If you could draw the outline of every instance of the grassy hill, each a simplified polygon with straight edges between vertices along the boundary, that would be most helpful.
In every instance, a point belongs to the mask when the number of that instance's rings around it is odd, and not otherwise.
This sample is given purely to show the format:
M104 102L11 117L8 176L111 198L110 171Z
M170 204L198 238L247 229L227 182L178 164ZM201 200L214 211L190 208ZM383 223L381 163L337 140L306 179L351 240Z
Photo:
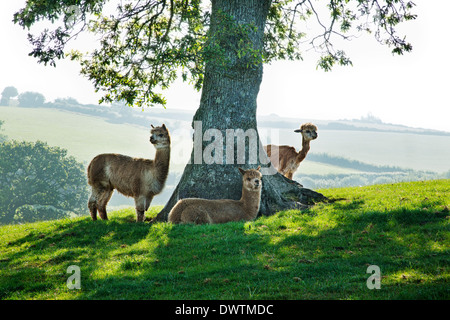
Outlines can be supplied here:
M37 108L0 107L0 120L4 121L2 134L6 135L8 139L29 141L33 142L39 140L46 142L51 146L57 146L68 150L68 154L75 157L79 161L87 165L97 155L101 153L118 153L136 157L153 158L155 154L155 149L149 142L150 122L147 128L141 126L126 124L111 123L100 117L86 115L57 109ZM170 166L170 174L164 191L154 199L153 204L162 204L166 203L177 183L186 163L191 151L190 147L191 142L176 134L172 139L172 158ZM115 192L110 205L132 205L134 200L121 196ZM155 125L166 121L162 119L156 119ZM176 129L169 127L171 131L176 133ZM186 141L188 145L185 149Z
M143 112L136 110L127 110L135 116L124 120L108 117L101 117L101 108L94 109L96 116L58 109L41 108L0 107L0 120L4 121L2 134L7 135L9 139L32 141L41 140L52 146L58 146L66 149L80 161L89 162L95 155L105 152L116 152L141 157L152 157L155 150L148 144L149 123L166 123L171 130L174 150L172 169L181 171L190 155L192 140L190 129L190 118L184 113L177 116L172 110L147 110ZM425 134L421 135L416 133L338 130L322 130L319 125L319 138L312 142L311 153L324 153L367 163L378 166L396 166L416 170L442 172L450 170L447 160L450 158L450 135L433 136ZM283 123L284 127L267 127L268 123L258 129L263 143L274 143L290 145L301 148L301 137L291 131L298 125L294 123ZM304 171L316 174L341 173L355 173L349 167L331 166L316 161L312 166L309 155L300 169L307 165Z
M172 139L172 152L169 175L164 191L155 197L152 204L163 205L167 202L178 182L192 151L192 132L190 132L190 118L186 113L178 114L172 110L159 110L151 109L143 112L125 107L119 110L128 114L124 119L113 117L115 111L102 116L106 107L89 107L93 115L55 108L34 108L0 107L0 120L4 121L2 133L10 139L32 141L40 140L46 142L51 146L58 146L68 150L68 154L87 165L92 158L100 153L119 153L137 157L153 158L156 150L149 143L149 123L159 124L164 122L170 128ZM448 160L450 156L450 136L438 136L385 132L376 132L333 130L322 130L319 125L319 138L312 142L311 151L294 175L294 179L311 189L355 185L367 185L379 183L449 178L450 174ZM301 145L300 135L292 133L292 128L288 129L261 127L259 131L263 142L267 144L269 136L275 142L274 134L280 144L288 144L300 149ZM115 192L109 204L112 207L133 205L133 200L122 196ZM399 166L399 173L382 171L385 166ZM426 173L409 170L404 168L431 171ZM294 127L294 122L281 124ZM323 155L329 156L325 163ZM364 169L364 164L372 170ZM376 174L372 168L377 168Z
M87 163L95 156L100 153L111 152L120 152L142 157L150 157L154 155L154 150L148 141L149 129L137 126L110 123L101 118L59 110L43 108L30 108L2 107L0 117L3 122L4 133L9 139L31 141L41 140L46 142L51 146L58 146L67 149L69 153L80 161Z
M136 224L133 208L112 212L109 221L92 221L88 217L0 227L0 299L450 299L450 267L449 263L450 245L450 180L429 181L365 187L319 190L334 201L319 204L305 211L284 211L270 217L261 217L252 222L241 222L218 225L173 225L169 223ZM369 290L366 284L370 274L366 272L369 265L378 265L381 271L381 289ZM81 289L67 289L66 282L69 276L66 269L72 265L79 266L81 274ZM160 208L152 207L146 215L155 215Z

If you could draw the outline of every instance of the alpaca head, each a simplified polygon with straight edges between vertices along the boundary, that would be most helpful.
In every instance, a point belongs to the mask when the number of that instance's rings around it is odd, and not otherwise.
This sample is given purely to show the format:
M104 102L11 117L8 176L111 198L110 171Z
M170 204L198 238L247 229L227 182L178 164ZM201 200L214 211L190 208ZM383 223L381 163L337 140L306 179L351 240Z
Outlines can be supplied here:
M243 175L243 188L244 188L249 191L260 191L262 186L262 174L258 171L260 170L260 166L256 169L242 170L244 169L239 168L240 173Z
M310 141L316 139L318 136L317 132L317 128L314 124L310 123L305 123L301 125L300 129L294 130L294 132L301 133L304 139L308 141Z
M159 127L155 127L151 125L152 128L150 132L151 134L150 138L150 142L158 149L159 148L166 147L170 146L170 137L169 132L164 123L163 125Z

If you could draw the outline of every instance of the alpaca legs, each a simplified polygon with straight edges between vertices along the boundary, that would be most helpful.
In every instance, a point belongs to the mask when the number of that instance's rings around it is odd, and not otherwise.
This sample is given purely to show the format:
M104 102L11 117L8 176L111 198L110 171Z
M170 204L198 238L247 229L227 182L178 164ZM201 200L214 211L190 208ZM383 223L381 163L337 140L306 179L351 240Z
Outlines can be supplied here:
M92 193L90 197L88 202L88 206L90 213L91 216L94 221L97 220L97 203L96 199L94 195L94 193Z
M145 213L148 209L150 206L153 196L146 196L148 197L142 196L138 196L140 197L135 198L136 212L137 216L136 221L139 222L143 222L145 219Z
M213 222L211 218L207 212L197 208L193 207L187 207L181 214L181 223L185 223L206 224L212 224Z
M101 187L92 187L92 193L89 199L88 204L91 216L94 221L97 220L97 211L98 211L100 218L104 220L108 220L107 214L106 207L112 195L114 189L107 188ZM140 196L135 199L137 217L137 221L140 222L144 221L145 217L145 211L147 211L151 203L153 196Z
M208 211L203 209L197 205L188 202L188 198L177 202L178 203L174 206L169 214L168 220L173 223L177 224L181 223L182 224L188 223L201 224L212 224L213 222L212 218L208 213Z
M101 188L92 186L92 190L91 195L88 202L88 206L90 213L91 216L94 221L98 220L97 219L98 201L101 194Z
M97 207L99 215L102 220L108 220L106 209L106 206L110 199L112 195L113 191L112 189L103 189L99 192L97 200Z

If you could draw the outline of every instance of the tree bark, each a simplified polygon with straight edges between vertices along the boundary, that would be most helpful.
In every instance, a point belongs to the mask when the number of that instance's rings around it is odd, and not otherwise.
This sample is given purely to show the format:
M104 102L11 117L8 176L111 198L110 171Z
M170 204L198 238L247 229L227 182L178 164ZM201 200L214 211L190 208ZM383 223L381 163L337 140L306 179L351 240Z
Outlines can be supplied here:
M237 24L251 26L248 36L253 52L262 52L263 44L264 28L271 0L212 0L211 26L209 32L209 38L215 40L225 54L216 60L207 60L205 67L205 74L200 105L193 119L194 143L190 161L186 166L178 185L165 207L156 217L156 221L166 221L169 212L179 199L193 197L211 199L239 199L242 191L242 179L237 167L245 169L254 168L261 164L264 168L268 166L266 159L262 159L261 152L265 155L258 135L256 118L257 98L263 74L262 62L254 64L251 53L247 52L241 55L237 51L240 39L231 35L225 39L218 39L223 23L224 17L231 17ZM260 214L269 215L284 209L297 208L326 199L323 195L301 187L298 183L277 173L273 175L264 175L260 209ZM255 136L248 135L245 140L245 162L242 158L242 146L234 135L238 133L254 133ZM223 57L227 62L224 66Z

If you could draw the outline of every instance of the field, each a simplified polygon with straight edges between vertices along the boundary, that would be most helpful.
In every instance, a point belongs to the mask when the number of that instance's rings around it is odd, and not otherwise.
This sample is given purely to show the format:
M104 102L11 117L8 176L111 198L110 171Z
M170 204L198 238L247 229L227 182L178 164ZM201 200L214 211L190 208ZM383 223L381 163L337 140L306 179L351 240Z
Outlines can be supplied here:
M251 222L230 223L222 225L173 225L169 223L136 224L133 209L126 209L110 213L110 220L93 222L87 217L0 227L0 299L268 299L450 299L450 212L450 180L429 181L350 188L318 190L334 201L322 203L302 212L294 210L280 212L270 217L261 217ZM70 275L66 270L73 265L80 267L80 289L69 289L66 282ZM366 272L370 265L378 266L381 272L380 289L369 289L367 285L371 273ZM155 215L160 208L152 207L147 215Z
M450 165L448 159L450 159L450 136L435 136L403 133L381 132L350 131L344 130L319 130L319 135L317 139L311 143L311 152L318 153L325 153L356 160L380 166L396 166L409 169L426 171L443 172L450 170ZM283 144L292 145L297 148L301 148L301 142L298 136L292 134L291 130L284 129L279 132L279 139Z
M10 139L31 141L42 140L53 146L59 146L66 149L81 162L88 163L95 155L105 152L115 152L140 157L153 157L154 151L148 141L149 129L142 126L107 122L104 118L89 116L61 110L44 108L32 108L0 107L0 120L4 120L3 133ZM409 169L438 172L444 172L450 170L448 159L450 159L450 136L438 136L398 133L333 130L323 130L319 129L319 138L311 143L311 153L326 153L380 166L396 166ZM171 172L181 172L190 156L192 142L190 128L190 122L186 121L161 118L161 113L154 118L156 122L165 122L171 131L173 153L171 165ZM272 138L271 143L287 144L300 148L302 144L298 134L293 134L291 129L269 129L264 127L259 130L263 144L269 142L268 137ZM310 161L307 158L299 169L302 174L357 173L359 171ZM152 110L145 110L146 114L151 115Z
M149 136L150 122L148 128L126 124L109 123L102 118L84 115L65 111L45 108L34 108L0 107L0 120L4 121L1 133L6 135L8 139L31 141L40 140L46 142L51 146L58 146L68 150L68 154L75 157L79 161L86 165L99 153L119 153L136 157L153 158L155 154L155 148L149 143ZM177 176L181 174L190 153L191 141L180 139L184 138L177 135L172 138L172 144L177 146L172 152L172 160L170 166L170 174L164 191L154 199L153 204L164 204L170 196L178 181ZM110 203L114 207L124 205L133 205L133 200L115 193ZM187 141L188 152L184 146Z
M179 115L173 110L162 110L155 112L151 109L143 111L130 109L118 109L133 114L135 118L127 118L132 123L140 123L141 125L130 124L111 116L111 111L103 117L77 113L61 109L0 107L0 120L4 121L0 134L6 135L9 139L32 141L40 140L46 142L51 146L58 146L68 150L68 153L86 165L95 156L100 153L119 153L137 157L153 158L155 150L148 141L149 130L145 125L166 123L172 134L172 150L169 174L165 189L153 201L153 205L164 205L172 194L190 157L192 148L192 132L190 126L189 116L184 113ZM360 186L383 183L437 179L446 179L450 177L450 168L448 160L450 156L450 136L423 135L407 133L396 133L341 130L319 130L319 138L312 142L311 151L294 175L294 179L310 189L335 187ZM300 137L289 129L261 127L259 131L262 143L288 144L300 149L301 145ZM339 157L375 166L395 166L401 168L401 173L385 172L381 168L375 172L368 172L348 165L344 167L339 161ZM133 205L133 201L115 192L109 204L111 208ZM326 163L313 160L313 156L323 154L330 156L331 162ZM91 109L99 114L99 110Z
M67 149L70 155L74 156L79 161L87 163L97 154L108 152L128 152L132 155L143 157L149 157L154 155L154 151L148 142L149 130L142 127L109 123L100 118L45 108L32 108L0 107L0 120L4 120L3 133L10 139L30 141L42 140L46 142L51 146L58 146Z

